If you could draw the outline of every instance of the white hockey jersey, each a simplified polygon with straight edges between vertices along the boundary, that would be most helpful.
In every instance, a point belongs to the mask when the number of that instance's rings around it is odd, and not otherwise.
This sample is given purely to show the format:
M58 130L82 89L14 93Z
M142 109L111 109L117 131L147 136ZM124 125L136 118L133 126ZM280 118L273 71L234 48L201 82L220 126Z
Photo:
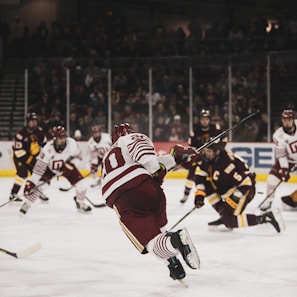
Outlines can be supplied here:
M276 158L279 159L280 165L283 168L288 168L288 162L295 163L297 163L297 129L296 130L294 134L295 135L290 135L284 131L282 127L280 127L274 132L273 137L273 142L275 143L276 147L275 151L276 155ZM297 120L294 120L295 126L297 127Z
M93 164L97 164L98 160L98 158L103 159L103 158L105 154L110 148L112 144L111 138L109 134L107 133L101 133L101 138L99 142L96 142L93 137L90 137L90 138L87 143L90 156L91 163Z
M38 157L37 158L37 162L33 170L32 179L31 177L32 182L36 184L44 173L47 167L53 172L57 174L64 163L65 162L71 159L71 163L77 167L82 159L82 153L76 142L73 138L67 137L66 140L66 145L65 149L61 152L57 152L54 147L54 140L50 140L42 149Z
M175 166L175 161L171 154L163 156L157 157L153 143L146 135L139 133L132 133L121 137L112 146L109 152L108 151L103 160L103 171L102 192L103 198L107 200L111 195L116 196L122 192L139 185L142 181L148 178L161 167L158 163L163 163L168 170ZM113 200L117 198L114 196Z

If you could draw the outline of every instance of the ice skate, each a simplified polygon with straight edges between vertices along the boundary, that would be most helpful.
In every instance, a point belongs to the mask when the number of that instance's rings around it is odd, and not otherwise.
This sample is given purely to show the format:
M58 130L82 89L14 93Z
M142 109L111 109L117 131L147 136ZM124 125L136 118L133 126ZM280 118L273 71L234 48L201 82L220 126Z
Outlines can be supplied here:
M197 269L200 268L200 260L197 252L195 247L194 246L189 234L186 228L179 230L176 232L170 233L171 237L171 242L173 246L174 247L179 250L184 260L189 267L193 269Z
M208 230L214 232L231 232L233 229L226 226L225 225L223 222L222 218L220 218L216 220L208 223Z
M260 207L260 209L262 212L266 212L266 211L270 210L272 205L273 199L271 196L269 199L268 197Z
M22 199L20 198L15 194L11 193L9 197L9 200L13 202L22 202Z
M93 183L91 185L92 189L94 187L96 187L101 185L101 179L95 179Z
M180 203L184 203L188 200L189 196L189 195L184 194L184 196L180 199Z
M281 197L281 200L283 204L285 209L288 210L293 210L291 209L297 210L297 203L293 200L291 196L285 196Z
M49 198L45 195L42 193L39 197L40 200L45 203L49 202Z
M181 263L177 258L176 256L175 256L168 259L169 265L167 266L169 269L170 273L170 277L174 280L178 279L179 280L185 278L186 274L184 269Z
M21 207L19 211L20 211L21 215L26 215L27 211L28 211L32 204L32 203L31 201L26 199L22 206Z
M86 213L90 213L92 210L92 208L86 204L85 203L84 201L80 201L76 199L78 198L74 197L74 200L76 204L76 206L79 212Z
M274 210L267 212L262 215L259 216L259 220L260 224L268 223L272 224L272 225L276 230L279 233L284 230L285 230L285 226L281 213L279 209L274 209Z

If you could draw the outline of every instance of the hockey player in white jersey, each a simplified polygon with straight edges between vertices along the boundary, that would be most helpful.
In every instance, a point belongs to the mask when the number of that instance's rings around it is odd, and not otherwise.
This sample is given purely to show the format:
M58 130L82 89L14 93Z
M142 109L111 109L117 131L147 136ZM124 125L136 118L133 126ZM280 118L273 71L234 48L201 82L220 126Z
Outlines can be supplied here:
M180 252L188 266L194 269L199 268L199 257L191 240L186 228L173 232L166 232L167 217L166 212L166 198L161 186L165 175L167 171L183 160L184 155L194 153L181 150L175 155L168 154L163 156L157 157L152 141L145 135L140 133L136 133L128 123L113 127L112 140L113 144L111 148L106 154L102 162L103 166L102 194L105 199L108 206L114 209L120 221L120 224L124 232L140 253L144 254L148 252L165 261L169 269L171 278L180 280L185 277L185 271L177 256Z
M76 195L74 198L77 209L81 212L90 212L92 208L85 203L85 196L88 185L79 170L78 167L82 159L82 154L76 142L73 138L67 137L67 133L64 127L58 126L53 128L53 132L52 133L53 139L48 142L42 149L35 164L31 178L26 181L24 189L25 203L21 206L20 211L22 214L26 214L31 205L39 196L41 192L41 189L47 187L54 176L63 175L76 189Z
M269 173L267 184L267 195L269 198L262 204L260 208L262 211L266 211L271 207L275 194L274 190L281 181L286 182L289 180L292 169L297 163L297 122L294 111L289 109L283 111L281 116L282 126L275 131L273 135L273 141L275 144L275 150L276 160ZM287 204L284 200L282 201Z
M93 182L90 187L94 187L100 185L101 179L98 175L98 169L101 168L102 161L105 154L110 148L112 143L111 140L110 134L101 132L101 128L99 125L96 125L92 126L92 136L89 138L88 143L88 147L90 158L90 169Z

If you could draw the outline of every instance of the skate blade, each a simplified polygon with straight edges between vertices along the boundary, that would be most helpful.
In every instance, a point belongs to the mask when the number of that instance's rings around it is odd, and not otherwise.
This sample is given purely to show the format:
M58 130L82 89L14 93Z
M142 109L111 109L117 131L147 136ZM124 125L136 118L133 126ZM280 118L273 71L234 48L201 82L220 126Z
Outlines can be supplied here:
M275 208L277 209L273 209L272 212L274 216L276 221L277 221L278 225L279 225L280 231L284 231L285 229L285 225L281 212L279 208Z
M282 202L281 204L282 210L287 211L294 211L292 212L297 211L297 207L293 207L286 204L287 203Z
M182 242L184 245L188 245L191 251L186 257L188 261L188 266L189 266L193 269L200 269L200 259L196 249L186 228L184 228L179 234Z
M232 232L233 230L233 228L229 228L224 225L210 225L212 226L208 226L208 231L213 232Z
M185 203L187 201L189 197L183 197L180 201L180 203Z
M184 288L188 288L189 287L187 283L188 282L186 282L182 279L177 279L177 280Z

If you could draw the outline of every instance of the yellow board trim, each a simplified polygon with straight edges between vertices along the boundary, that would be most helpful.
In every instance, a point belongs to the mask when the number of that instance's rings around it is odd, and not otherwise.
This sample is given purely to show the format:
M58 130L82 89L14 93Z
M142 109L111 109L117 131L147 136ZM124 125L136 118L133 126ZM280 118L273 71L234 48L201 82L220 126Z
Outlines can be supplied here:
M169 178L186 179L187 177L188 172L186 171L175 171L173 172L168 172L166 176L166 178ZM0 170L0 177L15 177L16 175L16 174L15 170L11 169L12 170ZM256 174L256 181L267 181L268 174L263 174L259 173L261 174ZM297 183L297 175L292 175L288 182L291 183ZM81 173L85 175L89 173L89 171L87 170L81 170Z

